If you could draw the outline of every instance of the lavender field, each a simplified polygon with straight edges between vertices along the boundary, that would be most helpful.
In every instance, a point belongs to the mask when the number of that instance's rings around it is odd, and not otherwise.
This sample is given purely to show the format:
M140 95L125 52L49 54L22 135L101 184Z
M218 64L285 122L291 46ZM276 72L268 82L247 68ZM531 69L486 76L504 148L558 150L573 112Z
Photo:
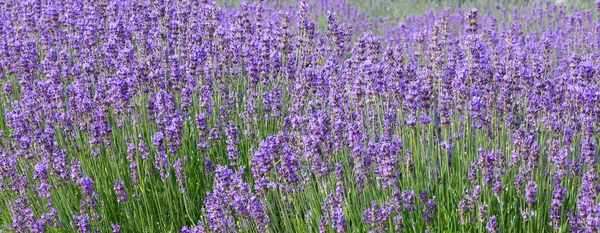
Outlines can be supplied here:
M190 233L271 232L275 233L332 232L425 232L436 233L467 232L600 232L599 134L600 130L600 1L582 5L535 1L521 6L443 7L431 5L432 10L399 15L388 9L375 16L346 1L215 3L210 0L155 0L83 1L0 0L0 232L113 232Z

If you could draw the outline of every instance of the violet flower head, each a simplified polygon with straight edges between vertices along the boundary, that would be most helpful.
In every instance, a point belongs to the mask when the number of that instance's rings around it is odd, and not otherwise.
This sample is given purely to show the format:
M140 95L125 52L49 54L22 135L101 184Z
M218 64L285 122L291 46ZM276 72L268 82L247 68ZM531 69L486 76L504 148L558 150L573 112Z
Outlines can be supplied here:
M139 178L138 167L137 162L133 161L133 163L132 161L129 167L130 169L130 178L134 187L138 186L139 184Z
M383 232L387 230L387 225L386 223L391 215L393 209L391 205L384 204L377 208L377 204L375 200L371 202L371 207L363 212L362 217L362 221L372 228L373 228L372 232Z
M120 180L115 180L113 190L116 192L117 196L117 202L119 203L123 203L127 201L127 196L124 185L124 182Z
M404 228L403 216L400 213L393 218L394 224L394 228L396 232L402 232Z
M239 156L239 152L237 148L238 143L239 144L237 127L234 125L233 121L229 121L228 127L226 128L225 133L227 137L227 154L229 158L231 166L237 167L237 161Z
M478 205L478 209L479 219L480 222L484 222L487 217L488 207L488 205L482 203Z
M417 206L415 202L415 192L411 190L406 190L402 195L402 197L406 212L407 211L415 211L417 208Z
M465 201L466 200L463 200L459 202L458 209L460 216L459 224L460 223L461 225L467 223L467 215L466 217L468 210L469 212L469 208Z
M73 218L77 227L78 231L82 233L86 233L90 232L90 226L89 219L86 215L82 215L80 216L74 215Z
M233 221L234 217L240 218L253 221L260 231L266 231L267 225L269 221L264 204L250 191L250 186L241 179L240 174L237 174L225 167L218 165L215 171L215 177L212 192L208 194L205 200L205 208L204 213L207 219L208 228L212 231L226 232L233 231L238 228Z
M150 156L150 154L148 146L143 140L141 140L138 145L140 156L143 160L147 160Z
M113 233L122 233L122 229L120 225L116 224L111 224L112 230Z
M185 194L187 194L187 190L186 179L184 172L184 167L186 159L187 161L187 156L183 161L183 163L181 159L177 159L177 160L172 166L175 171L176 178L177 182L179 185L179 192Z
M342 206L342 199L340 199L344 197L340 197L333 191L324 201L322 208L326 216L330 217L327 221L331 226L333 228L338 232L342 233L347 231L347 225L346 220L345 213Z
M97 194L93 189L93 182L91 178L87 177L84 177L80 180L82 181L78 184L82 190L83 194L86 196L97 196Z
M525 196L526 198L526 202L528 205L532 205L535 201L535 197L537 193L537 184L534 182L529 182L526 188L526 192Z
M491 233L498 233L499 231L499 227L496 216L491 216L487 224L486 225L486 229Z
M382 188L392 187L396 180L397 176L397 172L395 172L398 162L397 157L394 152L391 144L386 141L382 141L376 145L377 151L375 158L375 165L376 163L375 172L377 175L377 179Z
M203 224L201 220L199 220L197 226L190 227L186 226L182 227L181 233L206 233L207 231L205 230L206 228L204 224Z
M42 181L47 179L48 177L48 163L44 161L42 161L34 166L34 179L42 180Z
M135 160L136 147L135 144L131 143L127 143L127 158L130 162L131 161Z
M80 181L83 177L83 172L79 160L75 159L74 158L71 162L71 170L70 175L71 179L77 183L81 182Z
M164 133L159 131L154 134L152 142L155 147L159 152L164 150Z
M553 197L553 198L551 202L550 217L551 221L550 225L551 225L553 229L558 230L560 229L560 221L562 213L563 200L566 196L566 189L563 188L559 186L555 188L553 192L552 191Z

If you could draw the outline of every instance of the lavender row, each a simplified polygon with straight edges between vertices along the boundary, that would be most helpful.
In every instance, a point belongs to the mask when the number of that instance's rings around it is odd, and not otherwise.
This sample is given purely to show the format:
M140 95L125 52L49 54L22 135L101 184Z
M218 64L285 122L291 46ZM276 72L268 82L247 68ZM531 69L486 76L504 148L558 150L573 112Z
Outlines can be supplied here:
M283 5L261 2L221 8L211 1L30 1L0 2L0 97L0 231L16 232L446 232L598 232L600 228L600 185L598 181L597 146L600 117L600 1L596 9L586 10L541 1L523 9L507 10L498 5L485 12L448 8L400 19L376 18L360 12L344 1Z

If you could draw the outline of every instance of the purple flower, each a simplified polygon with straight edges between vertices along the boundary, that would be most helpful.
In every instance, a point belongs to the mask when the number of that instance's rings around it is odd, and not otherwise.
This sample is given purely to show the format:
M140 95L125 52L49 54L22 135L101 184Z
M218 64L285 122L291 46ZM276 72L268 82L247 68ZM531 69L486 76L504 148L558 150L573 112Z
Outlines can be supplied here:
M534 216L535 214L534 210L533 210L529 208L521 208L521 210L520 211L523 218L523 220L527 221L531 220Z
M405 153L405 157L404 161L406 168L409 172L413 172L415 164L413 159L412 158L412 150L409 148L408 148Z
M237 161L239 156L239 152L237 148L238 143L239 145L238 136L238 132L237 128L233 123L232 121L229 121L229 124L225 131L225 133L227 137L227 154L229 158L231 166L236 167L237 165Z
M82 190L84 195L89 196L95 196L98 195L94 192L93 187L93 182L91 178L87 177L83 177L79 185Z
M124 185L124 182L120 180L115 180L113 189L117 194L117 202L120 203L124 203L126 200L127 202L127 196Z
M139 150L140 154L140 156L143 160L147 160L150 156L150 152L149 151L148 146L144 141L140 141L138 145Z
M464 191L466 192L467 204L470 210L473 210L475 206L475 204L479 201L481 194L482 191L480 186L478 185L474 187L472 191L466 190Z
M468 206L464 200L460 201L458 206L459 210L460 218L459 223L462 224L466 224L467 222L467 215L466 217L468 210L469 212L469 208Z
M186 226L182 227L181 233L206 233L205 227L201 220L199 220L197 226L191 227Z
M276 160L281 150L281 139L279 135L269 136L264 140L260 142L258 150L251 154L250 159L252 166L252 173L255 180L255 187L258 193L262 195L266 191L265 189L269 188L273 188L274 184L269 180L268 175L271 170L273 170Z
M226 232L231 231L235 231L237 228L233 221L234 217L242 218L253 221L260 231L266 231L267 225L269 221L264 204L260 201L251 193L249 185L244 182L239 175L228 169L219 165L215 171L215 177L212 192L208 194L205 200L205 208L204 213L207 219L208 228L212 231Z
M342 207L342 199L336 193L332 192L324 201L324 205L322 206L323 212L330 218L326 221L329 222L332 228L334 228L337 232L342 233L347 231L347 229L345 213Z
M155 157L155 161L154 165L156 169L160 171L162 181L163 180L167 180L170 176L170 174L168 170L169 166L168 161L168 157L167 153L163 150L161 150Z
M89 218L85 215L81 215L81 216L74 215L73 218L74 220L78 230L82 233L86 233L90 232Z
M80 162L76 159L73 159L71 162L71 171L70 175L71 179L77 183L79 183L82 178L83 178L83 174Z
M121 233L122 231L121 226L117 224L112 224L111 222L111 225L113 233Z
M406 211L415 211L417 208L417 206L415 202L415 192L411 190L406 190L402 195L402 197L404 205Z
M292 149L286 142L285 142L282 150L281 163L277 168L279 176L280 181L278 186L287 192L295 192L295 186L297 186L301 179L301 175L300 171L301 167L301 159L297 152Z
M328 225L327 217L325 216L321 216L323 217L319 218L319 233L327 233L328 231Z
M433 196L430 200L429 197L429 191L425 189L426 190L423 190L419 196L419 198L423 204L423 209L422 216L426 225L430 225L433 218L437 211L437 206L435 200L435 196Z
M60 179L65 180L69 175L68 168L68 164L66 154L64 150L56 150L55 149L52 163L53 165L52 166L54 170L54 172Z
M52 186L48 183L46 182L42 182L37 188L39 196L42 197L46 198L50 198L50 190Z
M133 161L135 160L136 152L136 148L135 144L131 143L127 143L127 158L129 161Z
M42 161L34 166L34 174L33 178L35 179L42 180L42 181L47 179L48 177L48 164L46 161Z
M498 230L499 226L496 217L497 216L492 216L488 221L488 223L486 225L486 229L491 233L497 233L500 231Z
M402 232L404 228L403 217L400 213L393 218L395 230L397 232Z
M553 198L551 202L550 217L551 221L550 225L556 230L560 230L560 222L562 211L561 211L563 204L563 200L566 196L566 189L563 188L559 186L560 187L555 187L554 191L552 192L553 196Z
M175 111L168 126L166 128L166 133L168 141L169 149L170 154L175 154L177 149L181 147L182 145L181 139L183 135L183 118L181 114L180 114L178 110L175 110ZM154 141L155 145L156 147L156 141L155 143ZM157 148L159 148L158 145Z
M204 170L206 175L212 174L214 171L214 167L213 163L211 159L207 157L204 157L204 166L205 164Z
M362 221L375 230L370 232L383 232L387 230L387 224L386 224L390 217L393 209L391 205L384 204L377 208L377 204L375 200L371 202L371 207L363 212L362 217Z
M201 133L206 133L204 132L207 128L207 117L205 113L201 113L197 115L195 117L198 129L200 132Z
M177 160L172 166L175 171L176 178L177 182L179 185L179 192L185 194L187 194L187 190L186 179L184 172L184 169L185 161L187 161L187 156L184 160L184 162L181 161L181 159L177 159Z
M377 175L377 179L382 188L386 189L385 188L394 186L395 181L398 174L395 171L398 163L396 155L393 150L390 143L386 141L382 141L376 145L377 151L375 154L375 165L376 163L375 172Z
M488 205L486 204L479 204L478 209L479 216L479 220L480 222L484 222L487 217L488 207Z
M4 86L3 88L5 89L3 89L6 94L7 95L9 96L13 94L12 92L13 90L12 82L10 81L6 81Z
M163 132L159 132L161 131L155 133L152 140L155 147L159 152L159 153L163 151L164 149L164 136Z
M198 130L198 139L199 137L198 148L201 149L208 149L210 146L210 142L206 140L206 136L208 135L208 131L207 130L208 126L207 121L208 121L207 116L205 113L201 113L196 115L196 118L195 118Z
M130 178L134 187L137 187L139 184L139 178L138 167L137 162L133 161L133 163L132 161L129 167L130 169Z
M537 192L537 184L534 182L529 182L526 188L526 192L525 196L526 198L526 202L528 205L532 205L535 201L535 197Z

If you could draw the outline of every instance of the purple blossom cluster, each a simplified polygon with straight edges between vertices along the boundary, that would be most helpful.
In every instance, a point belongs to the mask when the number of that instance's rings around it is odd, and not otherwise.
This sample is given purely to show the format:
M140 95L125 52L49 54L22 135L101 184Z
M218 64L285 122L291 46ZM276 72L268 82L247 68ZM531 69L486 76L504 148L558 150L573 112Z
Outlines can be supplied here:
M550 231L600 232L600 184L598 180L597 146L600 121L600 0L592 11L541 1L511 12L499 6L486 11L448 8L399 19L374 17L359 11L344 0L307 2L288 5L258 1L223 8L211 0L181 1L80 1L10 0L0 3L0 169L0 232L78 232L266 232L317 231L324 232L480 231L501 232L506 229Z

